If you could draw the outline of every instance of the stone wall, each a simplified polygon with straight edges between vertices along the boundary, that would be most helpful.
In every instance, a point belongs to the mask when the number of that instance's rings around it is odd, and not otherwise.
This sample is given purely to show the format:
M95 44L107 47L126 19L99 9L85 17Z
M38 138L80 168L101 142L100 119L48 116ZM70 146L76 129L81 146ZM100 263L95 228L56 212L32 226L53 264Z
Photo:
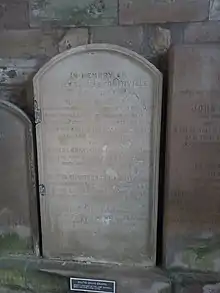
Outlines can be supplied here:
M139 53L155 64L164 75L164 99L166 103L167 87L167 73L168 69L167 52L172 45L179 44L220 43L220 0L75 0L0 0L0 99L8 100L17 105L33 119L33 97L27 93L32 81L32 77L43 64L55 55L73 47L90 43L110 43L126 47ZM13 292L18 289L22 292L68 292L68 280L63 281L62 277L58 276L48 275L39 268L40 260L31 260L25 259L24 263L17 268L12 260L0 260L0 282L1 292ZM169 272L173 285L173 293L220 293L220 275L173 272Z
M220 39L220 0L137 0L133 1L127 0L64 0L49 1L43 0L0 0L0 91L2 99L9 100L18 105L32 116L32 101L27 98L25 91L27 84L36 72L49 58L69 48L89 43L103 42L121 45L137 52L144 56L158 67L166 77L167 65L167 52L171 45L186 43L218 43Z

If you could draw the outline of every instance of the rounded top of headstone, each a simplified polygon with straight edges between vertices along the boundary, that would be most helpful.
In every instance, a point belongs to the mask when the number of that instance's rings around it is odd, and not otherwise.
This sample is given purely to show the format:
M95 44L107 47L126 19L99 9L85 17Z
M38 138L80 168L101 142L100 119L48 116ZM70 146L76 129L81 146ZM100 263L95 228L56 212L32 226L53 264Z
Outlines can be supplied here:
M21 119L25 122L29 124L31 124L31 120L29 118L22 110L12 103L8 101L6 101L2 100L4 101L0 101L0 108L4 109L8 111L10 111L10 113L15 115Z
M156 76L160 79L162 79L162 75L160 71L151 63L146 59L137 53L126 48L116 45L110 44L106 44L108 43L102 44L97 43L95 44L90 44L76 47L66 51L59 54L54 57L41 68L34 77L33 82L34 80L34 83L52 67L57 63L73 55L90 54L92 54L100 52L106 52L114 54L118 54L125 58L131 58L147 69L151 74Z
M151 63L134 52L114 45L102 44L93 44L72 49L56 56L43 67L34 78L34 89L37 112L41 118L36 127L39 179L42 191L39 202L50 209L42 209L42 240L44 256L105 263L154 265L156 256L156 231L157 213L159 152L162 75Z

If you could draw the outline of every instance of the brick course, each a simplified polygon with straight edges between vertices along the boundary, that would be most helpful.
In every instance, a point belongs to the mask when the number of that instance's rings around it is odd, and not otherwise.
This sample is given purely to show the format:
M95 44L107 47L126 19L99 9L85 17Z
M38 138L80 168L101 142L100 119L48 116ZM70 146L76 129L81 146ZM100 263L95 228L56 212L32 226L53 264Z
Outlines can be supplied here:
M209 0L178 0L174 1L166 0L168 1L148 0L137 0L133 1L127 0L119 0L119 20L120 24L126 24L128 25L144 23L172 22L180 22L195 21L204 20L208 18L209 6Z
M24 29L29 27L29 5L28 0L0 0L0 29Z

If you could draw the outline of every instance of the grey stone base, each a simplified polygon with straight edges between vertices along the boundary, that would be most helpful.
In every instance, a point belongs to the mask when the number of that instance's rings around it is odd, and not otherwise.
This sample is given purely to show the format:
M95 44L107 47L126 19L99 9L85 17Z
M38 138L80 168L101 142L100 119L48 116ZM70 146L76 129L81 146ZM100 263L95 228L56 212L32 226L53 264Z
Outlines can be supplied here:
M172 293L220 293L220 274L214 273L203 273L190 271L186 272L182 271L169 271L170 279L172 283Z
M151 269L127 267L88 264L84 263L82 264L71 262L54 261L40 260L32 258L27 259L15 258L11 259L3 258L0 261L0 288L4 293L21 291L28 293L52 293L56 292L63 293L69 292L69 277L75 277L90 278L110 280L116 281L116 293L171 293L171 284L166 274L159 269Z
M116 293L220 293L220 274L214 273L204 273L192 271L186 271L174 270L164 271L158 268L153 269L128 267L124 267L85 263L65 262L57 260L49 260L39 259L32 257L6 257L0 259L0 293L64 293L71 292L69 282L70 277L76 277L102 279L117 281Z

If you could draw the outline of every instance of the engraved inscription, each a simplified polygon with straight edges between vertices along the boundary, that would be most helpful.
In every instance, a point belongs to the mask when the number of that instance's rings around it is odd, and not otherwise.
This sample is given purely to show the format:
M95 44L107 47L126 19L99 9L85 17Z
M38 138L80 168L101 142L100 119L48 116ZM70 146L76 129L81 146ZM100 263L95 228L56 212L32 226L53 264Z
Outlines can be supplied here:
M71 72L66 84L69 87L73 86L74 87L79 87L83 85L85 87L93 87L99 89L97 88L109 87L126 88L145 87L149 86L149 82L148 81L141 78L132 80L127 76L125 72L117 72L111 71L113 72Z
M191 45L174 47L171 56L170 86L167 117L167 137L165 182L164 225L164 252L165 264L167 268L177 269L220 272L217 259L219 256L220 216L220 101L220 85L219 80L220 74L220 60L219 47L210 45L206 46L201 44L197 46Z
M44 185L46 190L46 196L40 197L44 208L43 223L43 247L48 255L83 259L87 260L92 258L96 261L109 261L115 263L149 263L154 259L150 246L154 245L154 227L152 226L156 219L155 210L152 206L157 196L153 189L155 185L152 181L157 180L156 149L153 139L159 138L158 134L154 132L155 114L159 119L160 115L159 101L160 97L155 95L160 78L156 69L147 66L125 55L106 51L93 53L84 52L64 58L62 62L58 62L43 74L37 81L37 89L42 89L37 94L42 117L42 122L37 125L37 129L39 145L38 154L42 163L40 175L40 183Z
M219 120L220 116L219 91L180 91L173 105L178 107L181 106L181 110L184 115L188 117L186 120L184 116L175 116L176 123L172 125L172 137L171 144L181 156L181 161L176 166L176 159L172 158L170 167L173 174L171 187L169 192L170 196L170 203L172 206L172 213L170 213L170 218L173 226L180 232L180 226L177 225L181 223L181 229L189 229L193 223L194 231L201 228L201 224L207 230L212 230L214 226L218 226L220 221L219 205L217 203L220 190L220 131ZM211 194L213 200L207 201L207 197ZM195 209L199 211L195 217ZM204 217L204 214L209 215Z

